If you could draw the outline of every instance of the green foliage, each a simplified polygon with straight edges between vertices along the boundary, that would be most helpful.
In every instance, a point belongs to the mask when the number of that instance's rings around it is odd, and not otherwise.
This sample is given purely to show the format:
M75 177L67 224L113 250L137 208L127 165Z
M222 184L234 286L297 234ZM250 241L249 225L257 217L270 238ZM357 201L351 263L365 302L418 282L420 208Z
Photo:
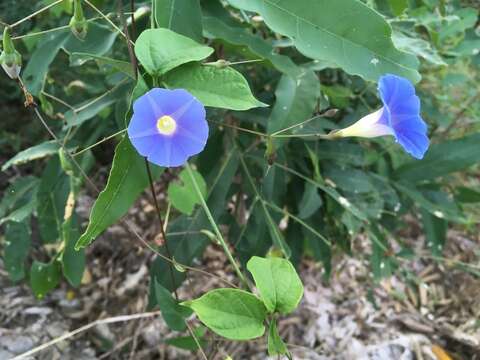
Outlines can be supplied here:
M464 1L252 0L155 0L139 5L132 17L117 18L118 4L112 0L94 2L103 16L84 2L74 15L73 2L65 1L10 29L11 38L2 45L5 52L18 51L24 63L21 75L27 93L6 75L0 78L4 114L0 134L3 181L0 204L1 248L5 266L12 282L27 278L36 297L43 297L64 279L72 286L80 286L86 263L85 248L123 217L150 185L144 161L124 133L132 115L134 101L153 87L188 90L208 108L209 136L205 151L188 161L195 170L194 180L207 204L203 204L187 171L182 169L161 169L152 165L154 185L175 210L169 213L167 236L169 251L146 240L153 251L172 256L175 267L158 255L150 264L150 307L158 306L170 330L186 331L185 320L193 311L210 330L231 340L258 339L268 326L267 350L271 356L289 354L277 330L277 318L295 310L303 294L303 286L294 268L305 254L318 261L325 280L330 276L333 255L352 254L351 241L360 232L370 240L372 249L355 255L369 261L376 282L402 268L404 255L416 256L398 231L404 227L405 216L416 217L426 237L424 246L439 260L448 241L447 230L451 224L467 230L478 224L480 196L478 144L480 140L479 67L478 9L466 6ZM382 106L375 81L387 72L414 80L432 145L423 160L412 160L391 138L324 140L325 133L348 125ZM243 273L250 270L260 297L241 289L215 289L198 298L181 304L171 295L189 275L188 266L201 258L207 245L217 246L220 235L227 240L223 247ZM187 335L168 339L167 344L194 351L208 343L204 326ZM0 4L2 20L11 24L29 15L30 7L8 1ZM59 141L53 140L33 111L9 112L23 106L24 94L32 94L44 122ZM77 214L78 198L86 194L96 197L87 222ZM131 43L123 34L126 26ZM143 238L142 228L134 231ZM160 200L162 216L166 210Z
M194 185L186 169L179 174L179 178L182 184L176 183L170 183L168 190L169 199L174 207L181 212L188 215L192 214L195 205L200 203L200 200L195 191ZM192 171L193 174L203 196L205 197L207 190L207 186L201 174L196 171Z
M247 340L257 338L263 335L265 331L265 327L263 323L267 315L267 311L263 303L257 297L250 293L242 290L225 288L210 291L201 297L197 299L182 303L191 308L206 326L216 333L229 339L236 340Z
M278 332L276 321L272 320L270 324L269 329L267 347L268 352L269 356L281 355L288 354L288 350L287 347L281 338Z
M154 286L156 299L162 313L162 315L169 328L176 331L184 331L186 328L186 318L191 314L191 310L184 306L178 304L177 302L172 296L169 290L164 287L157 282L156 282Z
M307 0L292 1L286 0L275 1L269 0L250 0L246 2L238 0L227 0L233 6L260 13L268 26L273 30L292 39L297 49L309 58L330 61L353 74L357 74L369 80L375 80L384 73L394 73L409 78L416 83L420 78L418 71L418 60L410 54L401 52L395 48L391 39L391 28L380 15L359 1L355 0L338 0L334 2L326 0L312 2ZM341 12L342 19L338 22L338 17Z
M199 0L154 0L153 5L155 20L159 28L167 28L177 33L188 37L200 43L203 41L202 34L202 26L201 9Z
M293 266L288 260L277 258L268 258L252 257L247 264L247 269L251 272L264 303L269 312L277 312L287 314L294 310L297 306L303 294L303 286L300 279Z
M5 268L9 274L11 280L17 282L25 277L25 261L28 255L31 240L30 237L30 229L27 223L23 222L18 223L16 222L9 222L6 227L5 236L5 247L4 252Z
M29 148L18 153L13 157L3 164L1 170L4 171L13 165L18 165L22 164L54 154L58 151L58 144L54 141L48 141Z
M108 227L120 219L127 211L140 194L146 187L148 183L148 177L145 171L145 161L135 150L132 146L128 138L125 137L117 146L108 181L105 188L99 195L92 209L89 221L88 227L78 240L75 246L77 250L88 245L95 239ZM154 177L157 178L162 171L158 168L154 168Z
M33 262L30 271L30 284L33 292L36 297L40 299L44 297L46 293L50 291L55 288L60 280L61 270L59 262L55 260L49 263L44 263L37 261Z
M167 29L152 29L143 31L135 43L135 54L148 73L154 76L160 76L181 65L189 62L202 60L207 57L213 52L212 48L201 45L186 37Z
M204 66L197 64L190 64L181 67L167 74L164 79L164 82L168 88L184 88L195 96L206 106L236 110L246 110L260 106L266 106L253 96L246 80L241 74L232 68L228 67Z

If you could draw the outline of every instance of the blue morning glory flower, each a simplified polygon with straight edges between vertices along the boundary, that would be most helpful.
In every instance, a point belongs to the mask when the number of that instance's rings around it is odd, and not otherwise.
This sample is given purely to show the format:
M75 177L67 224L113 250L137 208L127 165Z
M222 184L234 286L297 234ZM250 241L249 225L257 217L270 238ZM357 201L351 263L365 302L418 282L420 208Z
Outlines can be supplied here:
M386 74L380 78L378 88L381 99L383 103L383 107L359 120L355 123L347 128L332 132L331 137L348 137L352 136L367 137L375 137L388 135L392 135L395 139L404 149L408 153L418 159L422 159L429 146L429 140L427 136L427 126L421 117L420 112L420 101L411 82L405 78L390 74Z
M130 141L139 153L153 163L165 167L174 167L183 165L188 158L202 151L206 144L209 130L207 122L205 109L201 102L188 92L182 89L171 90L158 88L154 88L136 100L133 105L133 115L127 130Z

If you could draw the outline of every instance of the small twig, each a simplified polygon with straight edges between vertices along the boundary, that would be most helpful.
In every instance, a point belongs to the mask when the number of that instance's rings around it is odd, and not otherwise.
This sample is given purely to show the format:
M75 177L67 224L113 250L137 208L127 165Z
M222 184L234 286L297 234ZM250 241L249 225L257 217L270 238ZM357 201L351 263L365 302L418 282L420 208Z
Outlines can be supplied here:
M237 275L242 283L248 288L250 287L245 277L241 271L229 248L220 231L213 217L195 178L192 171L190 164L187 162L185 166L187 170L198 198L211 225L217 238L221 245L228 259L232 265Z
M24 18L10 25L10 28L13 28L28 20L45 11L61 3L64 0L58 0L40 9Z
M88 0L83 0L95 11L106 21L116 30L125 38L127 39L127 41L131 42L131 40L129 40L126 34L114 23L100 10Z
M109 140L127 131L127 129L123 129L102 139L93 144L75 153L74 153L70 155L74 157L77 156Z
M185 323L189 331L189 332L194 340L202 356L205 360L209 360L208 359L200 343L200 342L194 332L187 320L185 320Z
M269 135L264 133L249 129L226 123L215 121L216 120L207 119L207 121L218 125L228 127L236 130L245 132L253 134L264 138L268 138L270 136Z
M135 55L133 45L134 44L131 39L128 29L128 26L126 21L123 15L122 1L118 0L117 5L118 3L118 14L120 18L121 23L123 24L125 35L127 42L127 47L135 78L136 80L138 76L138 62ZM132 21L132 31L135 32L134 28L135 26L134 18L134 14L132 13L131 17Z
M69 25L63 25L65 26L61 26L54 28L37 32L29 33L23 35L12 37L12 40L17 40L25 38L39 36L53 32L54 32L71 28L70 27ZM97 17L89 19L85 20L88 22L93 22L97 20L102 19L102 17Z
M152 312L142 313L130 315L125 315L96 320L90 323L70 332L64 334L50 341L32 349L13 358L12 360L23 359L45 349L62 341L72 337L78 334L98 325L114 323L123 322L160 315L162 313L159 311Z

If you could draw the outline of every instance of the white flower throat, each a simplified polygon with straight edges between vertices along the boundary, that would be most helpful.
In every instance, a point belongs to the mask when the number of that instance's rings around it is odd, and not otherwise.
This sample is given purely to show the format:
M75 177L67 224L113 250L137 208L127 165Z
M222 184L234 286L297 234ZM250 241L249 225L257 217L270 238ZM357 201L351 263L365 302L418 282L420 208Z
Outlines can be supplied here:
M175 131L177 127L177 124L175 120L171 116L165 115L164 115L157 120L157 124L156 124L158 132L161 134L166 135L172 135Z

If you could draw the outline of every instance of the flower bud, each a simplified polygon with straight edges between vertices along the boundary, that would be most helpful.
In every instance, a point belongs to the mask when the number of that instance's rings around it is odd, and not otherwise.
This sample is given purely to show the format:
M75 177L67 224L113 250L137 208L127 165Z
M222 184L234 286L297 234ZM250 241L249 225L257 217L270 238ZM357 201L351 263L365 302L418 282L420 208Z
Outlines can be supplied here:
M20 73L21 69L22 62L22 58L19 52L15 48L11 39L8 27L5 27L3 37L3 50L0 56L0 63L2 67L9 77L13 79L17 79Z
M83 10L81 4L81 0L74 0L74 13L70 21L69 25L72 32L74 36L80 40L84 40L87 34L88 28L88 23L84 15Z

